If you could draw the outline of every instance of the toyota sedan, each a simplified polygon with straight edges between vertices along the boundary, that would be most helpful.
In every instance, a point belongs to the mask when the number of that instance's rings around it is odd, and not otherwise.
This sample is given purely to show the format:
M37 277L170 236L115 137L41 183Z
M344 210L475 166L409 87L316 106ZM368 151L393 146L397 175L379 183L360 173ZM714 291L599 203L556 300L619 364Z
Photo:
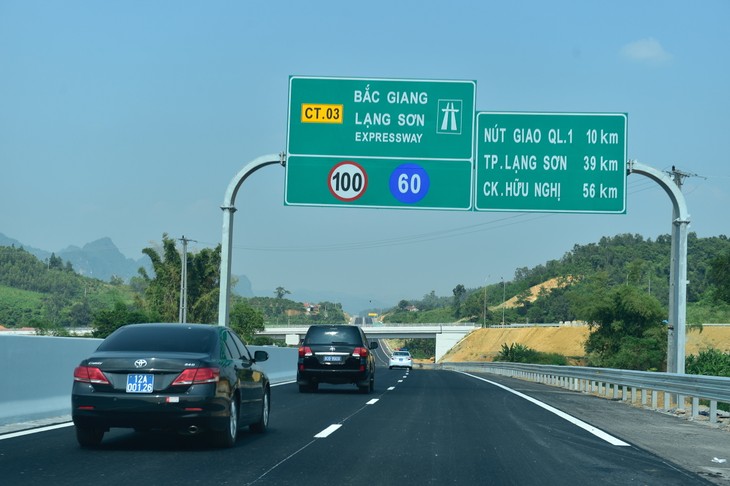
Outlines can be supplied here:
M83 360L75 370L72 394L72 416L79 444L83 447L99 446L106 431L115 427L143 430L164 429L191 435L206 434L217 446L230 447L234 445L239 428L248 425L253 432L264 432L268 425L270 405L270 383L257 364L268 359L268 353L259 350L252 354L242 340L229 328L204 324L177 324L157 323L125 325L109 335L91 356Z

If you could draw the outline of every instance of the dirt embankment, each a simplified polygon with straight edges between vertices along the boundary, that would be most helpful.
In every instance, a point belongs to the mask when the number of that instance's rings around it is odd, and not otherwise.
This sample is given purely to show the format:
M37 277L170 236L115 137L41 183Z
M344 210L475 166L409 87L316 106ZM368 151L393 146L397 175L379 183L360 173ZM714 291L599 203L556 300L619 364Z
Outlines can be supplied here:
M521 344L540 352L558 353L568 357L579 358L584 356L584 345L589 333L589 328L585 326L561 326L556 327L496 328L477 329L468 335L444 356L440 361L492 361L502 348L502 344L509 345L515 343ZM702 332L694 331L688 333L686 339L686 355L697 354L701 351L710 348L714 348L724 352L730 352L730 326L705 326Z

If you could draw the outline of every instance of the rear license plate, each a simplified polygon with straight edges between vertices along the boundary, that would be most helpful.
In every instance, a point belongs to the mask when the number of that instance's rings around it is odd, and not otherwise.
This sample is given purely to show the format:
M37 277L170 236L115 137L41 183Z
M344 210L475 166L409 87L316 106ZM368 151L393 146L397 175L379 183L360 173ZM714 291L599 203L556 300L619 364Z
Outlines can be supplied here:
M341 356L324 356L324 361L327 362L341 362Z
M154 380L152 374L128 374L127 378L126 391L128 393L152 393Z

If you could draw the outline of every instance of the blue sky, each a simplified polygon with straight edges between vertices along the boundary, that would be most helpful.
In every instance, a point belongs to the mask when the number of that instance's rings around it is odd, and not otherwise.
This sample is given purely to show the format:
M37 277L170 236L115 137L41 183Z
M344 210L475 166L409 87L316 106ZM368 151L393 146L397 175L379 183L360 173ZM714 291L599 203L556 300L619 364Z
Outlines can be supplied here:
M286 149L289 75L476 80L478 111L615 112L628 113L628 157L660 170L678 169L701 176L686 179L683 189L691 216L690 230L701 236L730 235L730 58L729 1L498 2L492 1L250 2L134 1L129 2L0 0L0 233L50 252L109 236L126 256L140 259L142 248L161 240L162 234L193 238L192 251L221 242L223 194L234 175L252 159ZM626 215L426 211L284 206L284 168L273 166L260 170L245 183L236 201L233 272L247 275L260 295L271 295L278 285L296 291L342 292L387 305L426 294L450 295L457 283L471 288L513 277L515 270L559 258L575 246L622 233L638 233L652 239L671 232L671 205L662 188L639 174L628 176Z

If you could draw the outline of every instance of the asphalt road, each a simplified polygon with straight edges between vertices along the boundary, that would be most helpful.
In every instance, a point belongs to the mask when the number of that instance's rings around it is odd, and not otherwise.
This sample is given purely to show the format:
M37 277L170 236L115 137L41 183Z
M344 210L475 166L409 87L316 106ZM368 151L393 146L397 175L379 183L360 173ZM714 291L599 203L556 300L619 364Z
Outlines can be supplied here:
M74 484L135 485L200 484L321 485L534 484L641 484L682 485L709 484L707 480L633 440L632 436L646 436L646 415L661 415L591 397L538 385L484 375L488 382L473 376L448 371L390 370L381 364L376 376L376 392L362 396L355 387L322 385L318 393L300 394L294 383L272 388L271 430L262 435L242 431L234 449L213 449L197 438L114 429L106 435L100 449L80 449L71 426L16 437L0 436L0 482L4 485ZM573 407L589 424L584 428L496 384L517 390L570 412ZM675 442L687 435L680 428L681 420L665 416L675 424ZM668 435L657 438L667 442ZM672 426L663 432L670 435Z

